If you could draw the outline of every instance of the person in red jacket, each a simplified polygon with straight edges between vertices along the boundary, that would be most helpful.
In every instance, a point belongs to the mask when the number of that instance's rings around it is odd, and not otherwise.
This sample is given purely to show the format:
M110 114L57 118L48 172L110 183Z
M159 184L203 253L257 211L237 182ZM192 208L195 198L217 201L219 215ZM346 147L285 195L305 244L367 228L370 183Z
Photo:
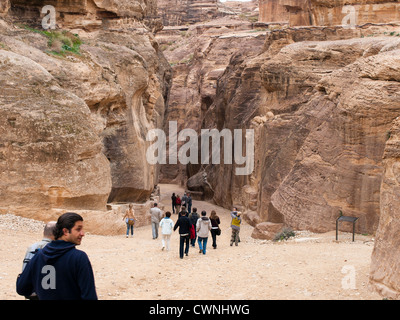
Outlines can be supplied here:
M179 213L180 212L181 204L181 199L179 195L177 195L176 198L176 213Z

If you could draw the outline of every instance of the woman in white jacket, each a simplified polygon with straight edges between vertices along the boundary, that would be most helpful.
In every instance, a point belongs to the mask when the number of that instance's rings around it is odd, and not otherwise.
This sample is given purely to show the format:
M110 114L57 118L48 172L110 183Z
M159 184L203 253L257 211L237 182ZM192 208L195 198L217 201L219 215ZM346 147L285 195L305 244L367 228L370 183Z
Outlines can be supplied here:
M173 230L174 224L173 220L170 218L171 214L168 210L165 215L167 216L160 221L160 225L162 237L162 250L166 249L168 252L170 248L170 238Z
M206 216L206 211L202 211L201 214L201 218L198 219L196 225L197 234L198 238L199 252L200 253L206 254L206 247L208 238L209 230L210 232L212 226L211 223L210 219Z

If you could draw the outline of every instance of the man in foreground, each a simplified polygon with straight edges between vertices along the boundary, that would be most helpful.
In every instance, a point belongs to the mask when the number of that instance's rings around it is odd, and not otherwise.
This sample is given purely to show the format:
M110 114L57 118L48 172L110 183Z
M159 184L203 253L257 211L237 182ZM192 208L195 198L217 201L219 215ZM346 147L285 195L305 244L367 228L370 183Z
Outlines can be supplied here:
M97 300L93 271L88 257L85 252L75 249L76 245L80 245L83 237L85 234L83 230L83 219L79 214L69 212L60 216L57 222L54 232L55 241L53 241L37 252L37 253L27 265L23 272L18 276L16 288L19 295L29 296L32 292L36 292L40 300Z

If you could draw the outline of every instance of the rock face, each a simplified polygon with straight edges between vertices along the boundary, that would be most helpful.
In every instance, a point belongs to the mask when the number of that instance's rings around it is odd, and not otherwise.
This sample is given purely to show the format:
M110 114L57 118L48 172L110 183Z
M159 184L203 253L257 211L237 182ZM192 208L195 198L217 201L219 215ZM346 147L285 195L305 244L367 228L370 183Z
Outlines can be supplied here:
M398 102L398 83L392 80L397 74L399 39L391 37L369 37L352 39L356 34L345 33L341 37L340 30L333 31L331 41L314 41L321 39L328 40L330 31L317 28L312 32L303 33L303 28L272 32L266 42L266 51L258 56L238 63L231 60L230 75L227 71L218 83L217 104L222 110L218 113L228 115L223 118L222 127L246 127L255 129L255 170L251 176L239 177L234 175L231 166L215 166L212 174L220 183L213 184L214 200L228 208L233 203L237 203L257 212L263 221L286 224L293 228L323 232L335 229L335 219L341 214L360 217L356 231L372 233L376 230L379 219L379 194L383 168L381 161L389 129L393 120L397 117L400 106ZM254 193L259 195L254 202Z
M308 0L259 0L259 21L264 22L279 22L288 23L292 26L300 26L311 25L311 9Z
M57 210L93 210L92 215L98 217L105 213L107 202L146 202L158 181L158 167L147 162L145 154L150 142L145 141L148 130L162 127L171 76L170 67L159 49L153 34L145 24L146 13L155 9L154 1L89 1L53 1L57 14L57 29L46 34L41 32L39 12L36 8L41 6L43 2L12 1L7 20L10 24L19 12L17 22L29 24L30 28L13 27L1 20L0 26L0 58L2 70L0 96L1 112L0 164L1 168L0 199L3 211L22 215L28 212L46 211L51 216ZM58 28L72 28L79 36ZM67 12L76 18L69 20ZM122 223L122 217L118 217L118 223Z
M378 229L376 233L375 245L372 257L370 276L371 282L382 295L394 299L400 299L400 279L399 275L400 257L398 250L399 236L399 183L400 179L399 172L399 153L400 147L399 143L400 123L400 119L396 118L392 127L388 133L388 137L383 158L384 170L381 189L380 207L381 211ZM399 81L399 72L393 80Z
M0 49L1 87L0 95L1 113L0 127L1 133L0 162L1 172L1 203L3 207L22 204L28 207L42 207L46 208L59 207L74 209L82 208L103 209L111 188L110 169L108 161L102 152L102 146L97 125L91 115L89 108L83 100L59 86L55 78L41 66L27 57ZM100 184L99 177L103 177Z
M218 0L160 0L157 5L158 7L158 14L162 17L162 21L165 26L173 26L193 24L202 21L204 21L216 18L221 15L218 10Z
M223 17L237 17L240 15L254 22L258 20L258 0L252 0L244 2L240 1L235 1L221 2L218 0L160 0L157 2L158 14L162 19L163 26L187 26L202 22L205 23L213 23L215 19Z
M256 239L267 240L274 240L275 236L283 229L283 225L284 224L280 223L263 222L258 224L257 224L253 231L252 236L252 237Z
M178 134L184 129L193 129L200 137L201 129L220 128L214 121L221 118L217 111L215 100L217 96L217 82L220 76L225 72L230 60L234 57L238 50L242 53L242 58L259 53L262 49L265 37L265 31L254 30L252 24L247 21L242 21L226 19L216 20L211 23L190 26L186 31L167 29L157 34L157 38L164 50L164 54L173 66L174 72L174 77L169 100L169 104L165 120L165 132L169 134L169 121L176 121ZM212 198L214 194L212 183L214 179L201 163L185 165L180 163L174 164L169 163L161 166L161 181L186 184L192 192L201 192L207 200ZM186 142L178 142L178 150Z
M0 2L0 17L4 17L7 14L10 7L10 3L9 0L5 0Z
M53 6L56 10L56 22L58 27L62 29L81 29L89 32L98 30L106 25L117 28L121 26L121 19L125 19L124 24L142 20L147 16L156 16L156 4L155 0L77 0L52 0L48 1L40 0L31 1L21 0L9 0L11 4L11 9L9 14L14 21L27 22L34 26L39 26L41 22L41 18L45 15L41 13L42 8L47 5Z
M354 0L350 1L338 0L334 1L318 0L260 0L259 4L260 8L260 16L259 21L264 22L282 22L287 23L291 26L304 26L308 25L323 26L332 26L346 24L350 18L349 14L355 16L351 17L356 25L362 25L366 23L384 23L400 21L400 5L397 1L377 0Z

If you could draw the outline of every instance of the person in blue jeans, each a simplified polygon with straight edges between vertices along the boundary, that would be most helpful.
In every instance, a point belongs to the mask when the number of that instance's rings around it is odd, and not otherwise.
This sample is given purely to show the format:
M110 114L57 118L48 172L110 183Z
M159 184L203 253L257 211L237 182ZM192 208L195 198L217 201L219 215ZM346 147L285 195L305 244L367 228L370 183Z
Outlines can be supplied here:
M190 232L190 228L192 224L187 216L187 212L182 210L181 215L175 224L174 228L174 232L179 226L180 242L180 246L179 250L180 258L183 259L184 250L187 257L188 256L189 248ZM184 245L186 245L185 250L184 249Z
M192 205L192 198L189 192L187 195L186 203L189 215L191 213Z
M206 254L206 249L209 232L211 229L211 223L210 219L206 216L206 211L203 210L201 213L201 218L198 219L196 225L197 234L198 238L199 252L200 253Z
M125 220L127 228L126 233L126 237L127 239L129 235L129 231L131 231L131 237L133 237L135 220L136 220L135 217L134 212L133 205L131 202L129 205L128 211L127 209L125 216L124 215L123 220Z

